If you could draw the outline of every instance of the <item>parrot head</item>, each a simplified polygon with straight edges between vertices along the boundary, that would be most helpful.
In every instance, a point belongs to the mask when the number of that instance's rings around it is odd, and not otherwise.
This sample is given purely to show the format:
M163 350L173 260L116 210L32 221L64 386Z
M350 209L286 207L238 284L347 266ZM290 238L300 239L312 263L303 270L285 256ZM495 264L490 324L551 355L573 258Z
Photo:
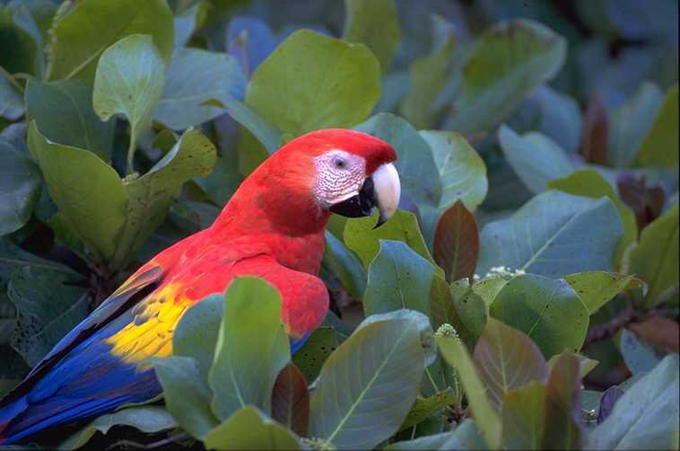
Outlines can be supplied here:
M377 207L379 211L378 227L394 214L398 207L400 196L400 180L394 164L397 154L391 145L373 136L357 131L342 129L326 129L312 132L292 140L275 153L270 159L271 171L282 171L279 188L281 193L292 193L300 199L304 199L322 212L339 214L348 217L372 216L373 208Z

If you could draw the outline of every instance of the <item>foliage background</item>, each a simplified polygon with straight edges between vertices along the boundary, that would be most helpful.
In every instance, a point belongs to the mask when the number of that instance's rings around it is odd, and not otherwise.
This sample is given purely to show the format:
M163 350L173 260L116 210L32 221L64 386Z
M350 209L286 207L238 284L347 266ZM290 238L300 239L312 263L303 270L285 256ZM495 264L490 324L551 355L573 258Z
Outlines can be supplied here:
M350 126L386 139L397 148L403 187L402 211L380 230L371 231L375 219L331 218L322 275L332 295L333 313L291 362L286 345L262 347L278 340L278 297L258 281L244 280L227 293L203 302L184 319L175 338L175 357L153 363L165 390L165 403L128 408L94 421L61 445L75 447L92 439L114 448L136 443L211 447L468 448L595 448L678 447L678 2L673 0L493 1L422 1L389 0L301 1L86 0L82 1L14 0L0 2L0 393L10 390L47 351L144 261L181 238L208 226L245 176L282 143L313 129ZM251 303L258 298L258 310L240 318L245 324L274 324L239 332L216 312ZM245 406L233 402L219 375L236 372L232 385L250 392ZM270 367L255 372L248 355L273 354ZM219 333L234 343L254 343L227 349L213 346Z

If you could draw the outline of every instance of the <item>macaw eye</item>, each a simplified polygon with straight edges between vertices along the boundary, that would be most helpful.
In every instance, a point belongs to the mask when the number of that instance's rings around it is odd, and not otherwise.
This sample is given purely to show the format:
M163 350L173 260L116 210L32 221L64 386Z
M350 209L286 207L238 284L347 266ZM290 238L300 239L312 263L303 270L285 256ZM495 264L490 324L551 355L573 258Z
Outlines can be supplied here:
M347 167L347 163L344 159L339 157L335 157L332 161L333 166L337 169L344 169Z

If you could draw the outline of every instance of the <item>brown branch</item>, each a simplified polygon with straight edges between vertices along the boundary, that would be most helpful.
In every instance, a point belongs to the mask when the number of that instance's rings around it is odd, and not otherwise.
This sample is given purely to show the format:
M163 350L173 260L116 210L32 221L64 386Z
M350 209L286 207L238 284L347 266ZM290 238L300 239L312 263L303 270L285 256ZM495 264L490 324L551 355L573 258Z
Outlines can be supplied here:
M627 296L625 309L620 313L609 321L601 325L595 326L588 331L583 347L584 348L595 342L610 338L617 334L618 332L634 323L641 322L655 316L663 316L667 311L662 309L644 310L639 310L635 308L631 300Z

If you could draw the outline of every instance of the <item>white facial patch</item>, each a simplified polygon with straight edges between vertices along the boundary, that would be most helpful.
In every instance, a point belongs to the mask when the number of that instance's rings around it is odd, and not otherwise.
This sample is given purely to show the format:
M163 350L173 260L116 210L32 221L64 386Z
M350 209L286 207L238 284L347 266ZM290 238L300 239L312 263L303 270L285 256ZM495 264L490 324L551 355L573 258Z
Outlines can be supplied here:
M314 193L318 203L323 208L327 209L331 206L357 195L365 180L365 161L363 157L349 153L340 149L333 149L315 158L316 178Z

